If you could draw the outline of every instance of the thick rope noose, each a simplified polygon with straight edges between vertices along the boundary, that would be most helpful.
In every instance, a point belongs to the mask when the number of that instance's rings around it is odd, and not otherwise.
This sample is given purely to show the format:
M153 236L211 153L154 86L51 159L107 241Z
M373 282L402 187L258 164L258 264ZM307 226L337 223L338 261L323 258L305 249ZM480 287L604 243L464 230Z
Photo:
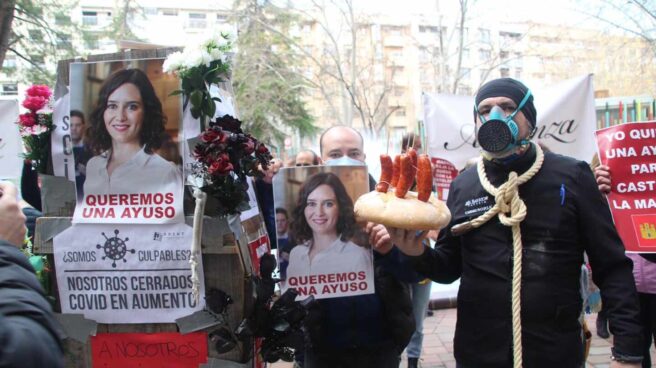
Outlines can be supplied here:
M522 339L521 306L522 245L520 224L526 216L526 206L524 202L519 196L518 187L532 178L540 169L544 159L544 155L539 145L534 145L536 149L536 160L527 171L518 177L516 172L511 172L507 181L497 188L490 183L485 172L483 160L478 161L477 167L480 183L489 194L495 197L495 205L482 215L468 222L454 226L451 231L455 235L460 235L472 229L480 227L494 216L498 216L501 223L506 226L511 227L513 238L513 261L511 310L512 314L513 344L513 368L522 368Z
M203 219L204 209L207 196L203 191L196 187L193 194L195 198L195 208L193 222L193 230L192 237L191 254L189 262L191 266L192 295L197 305L200 298L200 281L198 269L198 261L200 257Z

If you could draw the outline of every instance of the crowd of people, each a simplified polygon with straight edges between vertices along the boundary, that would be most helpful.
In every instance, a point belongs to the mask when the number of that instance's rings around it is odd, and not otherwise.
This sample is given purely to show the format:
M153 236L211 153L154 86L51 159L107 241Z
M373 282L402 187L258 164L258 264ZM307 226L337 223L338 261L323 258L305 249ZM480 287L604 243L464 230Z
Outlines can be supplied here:
M281 274L293 272L294 264L310 264L330 252L344 251L345 262L370 262L376 291L370 294L320 299L305 319L305 344L296 355L296 365L303 367L399 367L403 351L407 350L408 368L417 367L421 356L423 318L427 311L431 280L444 284L460 279L454 353L458 368L535 367L583 367L585 363L585 341L580 320L583 304L580 286L581 267L587 258L595 284L600 288L605 314L613 337L611 367L650 367L649 350L656 326L655 272L652 256L626 255L603 194L610 192L611 174L605 165L593 172L587 163L544 150L531 140L536 130L537 114L530 89L516 79L500 78L482 85L475 97L475 122L482 155L456 177L450 188L447 205L453 217L447 228L430 232L394 228L368 222L364 228L369 242L366 248L352 243L352 203L338 178L330 174L314 175L304 183L294 213L273 205L272 180L283 164L278 158L254 185L271 244L277 245ZM0 366L60 366L62 359L60 337L50 309L24 257L18 250L24 239L24 221L12 186L0 183L0 342ZM356 129L336 125L324 131L319 140L319 153L304 149L286 166L365 165L364 139ZM124 81L105 91L107 105L95 115L105 118L91 129L110 129L105 145L91 145L96 153L106 152L131 137L132 121L111 123L110 106L141 99L120 96L133 93L145 98L133 82ZM416 134L404 137L403 148L421 150L422 142ZM93 160L77 169L80 176L94 167ZM142 139L134 148L150 154ZM112 162L105 160L101 166L111 174ZM139 126L144 118L137 116L135 120ZM370 190L376 182L370 177Z

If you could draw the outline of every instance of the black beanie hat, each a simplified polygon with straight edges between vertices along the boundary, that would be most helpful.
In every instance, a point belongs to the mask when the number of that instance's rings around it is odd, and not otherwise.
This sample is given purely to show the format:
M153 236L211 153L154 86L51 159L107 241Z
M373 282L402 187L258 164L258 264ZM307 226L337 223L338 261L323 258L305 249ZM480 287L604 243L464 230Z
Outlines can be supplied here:
M523 83L511 78L499 78L486 83L479 90L475 98L475 106L477 107L481 101L491 97L507 97L513 100L518 107L528 91L528 89ZM533 101L533 95L531 95L520 111L522 112L532 126L535 127L536 123L536 110ZM474 117L476 118L477 112L475 107L474 112Z

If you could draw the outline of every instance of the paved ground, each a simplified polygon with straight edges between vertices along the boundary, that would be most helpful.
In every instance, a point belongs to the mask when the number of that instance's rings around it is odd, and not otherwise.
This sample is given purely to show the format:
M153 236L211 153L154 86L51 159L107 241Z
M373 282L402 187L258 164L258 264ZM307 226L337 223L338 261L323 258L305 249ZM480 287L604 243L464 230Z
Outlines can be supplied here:
M422 357L420 361L420 367L427 368L451 368L455 367L455 361L453 357L453 338L456 319L456 309L444 309L434 311L434 316L426 318L424 325L425 334ZM608 368L610 365L610 353L611 339L602 339L596 336L595 329L596 314L586 316L587 324L591 328L593 335L593 339L587 363L586 368ZM272 363L271 368L292 368L292 363ZM656 353L652 347L652 363L656 362ZM406 367L404 355L401 367ZM651 366L656 368L656 363Z

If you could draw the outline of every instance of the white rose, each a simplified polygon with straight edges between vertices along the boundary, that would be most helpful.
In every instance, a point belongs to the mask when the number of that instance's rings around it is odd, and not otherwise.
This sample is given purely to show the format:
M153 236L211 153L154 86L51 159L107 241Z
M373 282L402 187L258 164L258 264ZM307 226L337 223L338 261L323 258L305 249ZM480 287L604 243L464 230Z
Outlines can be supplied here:
M180 70L183 64L184 57L182 52L174 52L167 57L163 64L163 68L164 72L168 73L173 72Z
M199 66L205 63L203 53L200 49L194 48L185 48L183 53L184 55L183 66L187 68L191 68Z
M223 60L224 53L220 50L217 48L215 48L210 51L210 56L211 54L212 61L217 60Z

